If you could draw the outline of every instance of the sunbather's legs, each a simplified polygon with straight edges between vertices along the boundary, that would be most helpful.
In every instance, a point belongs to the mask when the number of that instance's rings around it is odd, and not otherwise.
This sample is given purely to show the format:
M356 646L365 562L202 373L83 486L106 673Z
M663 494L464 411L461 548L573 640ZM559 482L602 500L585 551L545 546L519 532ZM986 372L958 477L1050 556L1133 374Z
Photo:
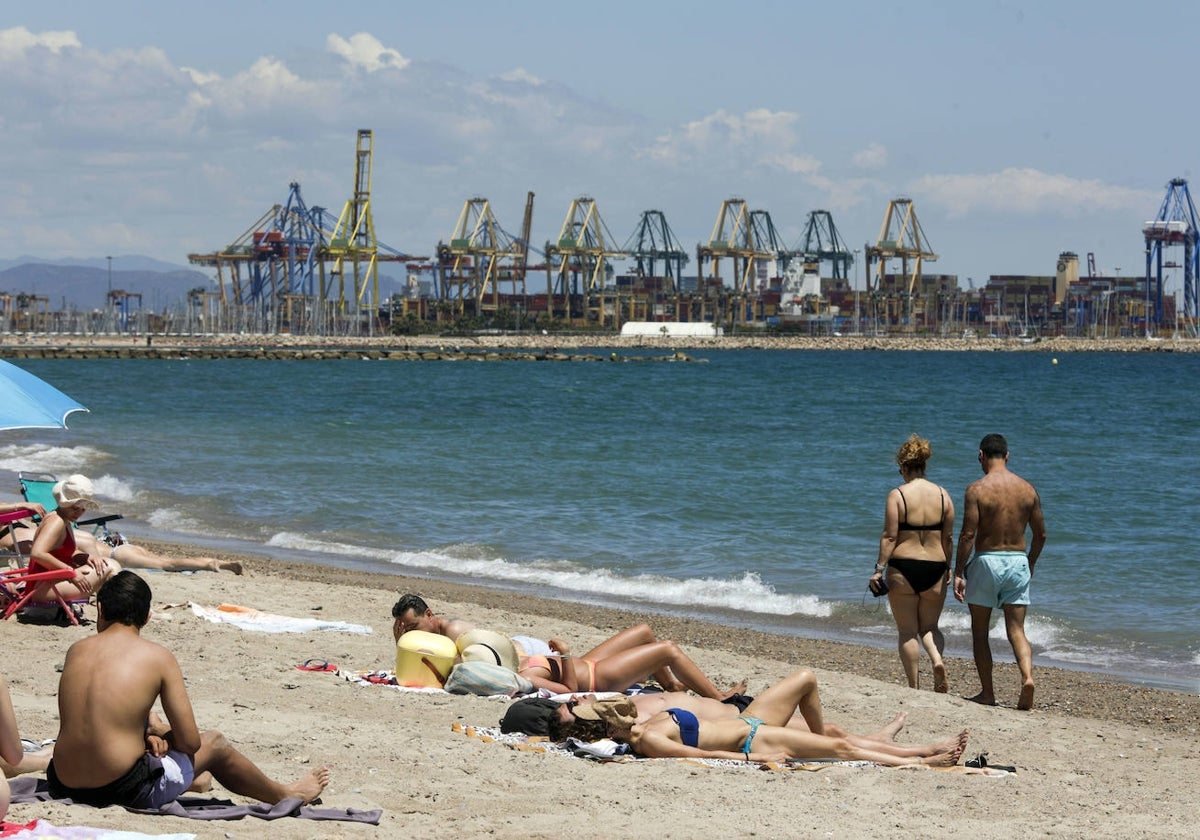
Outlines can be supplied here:
M229 571L237 575L242 574L242 565L236 561L223 561L210 557L192 557L176 558L155 554L140 546L126 543L112 549L111 556L125 568L155 569L168 572L203 571Z
M231 792L273 804L290 797L296 797L307 803L318 797L329 782L330 775L328 767L322 766L315 768L289 784L282 784L271 779L246 757L235 749L220 732L206 731L201 734L201 749L193 756L193 767L197 775L209 770L216 780Z
M673 641L658 641L621 652L596 662L596 689L604 691L623 691L652 673L668 666L686 688L704 696L720 700L745 689L745 681L722 693L692 660Z
M649 625L642 623L622 631L598 645L582 657L596 662L608 658L620 652L659 641ZM671 671L669 667L664 667L654 672L655 678L664 689L669 691L682 690L686 688Z
M798 709L813 734L825 734L825 729L816 678L812 671L804 669L792 674L758 694L743 714L756 717L771 725L785 726Z

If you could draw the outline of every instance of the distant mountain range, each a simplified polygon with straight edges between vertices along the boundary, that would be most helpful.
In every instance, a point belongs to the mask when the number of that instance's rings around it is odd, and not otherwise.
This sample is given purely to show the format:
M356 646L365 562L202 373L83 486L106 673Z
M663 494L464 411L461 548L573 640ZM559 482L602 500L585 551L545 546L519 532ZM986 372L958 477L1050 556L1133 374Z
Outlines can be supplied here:
M25 255L14 259L0 259L0 293L29 294L47 299L51 310L104 308L110 284L112 289L142 295L142 307L156 311L184 302L189 291L197 287L212 288L212 275L189 267L175 265L144 256L128 255L112 257L110 278L108 260L104 257L84 259L63 259L53 260Z
M50 259L28 256L0 260L0 294L28 294L47 299L50 311L104 308L111 279L111 289L142 296L141 308L157 312L186 303L187 293L196 288L215 291L215 274L138 255L112 256L110 277L108 260L104 257L83 259ZM400 281L380 271L379 278L381 298L402 290Z

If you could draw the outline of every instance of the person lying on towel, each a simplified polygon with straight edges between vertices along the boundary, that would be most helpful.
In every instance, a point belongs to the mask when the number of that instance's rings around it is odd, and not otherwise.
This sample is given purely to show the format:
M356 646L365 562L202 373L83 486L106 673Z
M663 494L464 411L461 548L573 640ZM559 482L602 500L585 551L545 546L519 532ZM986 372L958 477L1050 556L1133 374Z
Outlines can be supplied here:
M949 767L958 763L967 744L968 730L939 743L909 746L847 734L837 738L826 733L815 674L802 669L762 692L740 715L722 720L703 720L684 708L668 708L638 724L638 710L630 697L620 697L579 705L570 710L574 720L564 726L552 721L550 737L556 741L571 736L590 742L606 737L628 743L634 752L645 757L684 757L773 762L795 759L829 759L872 762L888 766L919 764ZM808 731L786 726L797 708L808 725Z

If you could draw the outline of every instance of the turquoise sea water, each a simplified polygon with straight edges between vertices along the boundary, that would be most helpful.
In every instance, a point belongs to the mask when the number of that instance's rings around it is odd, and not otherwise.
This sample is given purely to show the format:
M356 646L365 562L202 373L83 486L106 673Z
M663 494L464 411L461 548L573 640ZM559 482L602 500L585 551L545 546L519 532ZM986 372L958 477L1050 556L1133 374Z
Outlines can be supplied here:
M899 481L892 454L912 430L932 439L930 473L961 505L962 489L980 474L975 454L981 435L998 430L1010 439L1010 467L1040 488L1050 537L1034 580L1029 629L1038 661L1200 691L1200 585L1191 530L1200 505L1199 354L1091 354L999 353L696 351L707 363L599 363L181 360L23 360L18 363L80 399L92 412L72 415L69 431L0 432L0 490L15 496L15 471L85 472L130 537L181 538L324 563L533 590L546 596L692 615L717 622L892 647L895 631L885 605L862 595L876 554L886 492ZM951 597L942 620L951 653L969 655L968 613ZM1001 626L992 633L999 657L1011 658Z

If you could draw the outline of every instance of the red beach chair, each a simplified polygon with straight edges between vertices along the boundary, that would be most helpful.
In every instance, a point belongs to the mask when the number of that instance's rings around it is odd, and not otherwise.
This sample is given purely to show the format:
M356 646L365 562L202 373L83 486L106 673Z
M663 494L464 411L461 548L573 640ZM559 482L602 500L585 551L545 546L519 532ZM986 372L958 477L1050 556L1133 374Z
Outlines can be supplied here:
M47 571L33 571L26 567L0 571L0 620L5 620L27 607L33 605L32 598L40 584L48 581L56 583L73 579L75 572L71 569L58 569ZM71 603L60 594L55 586L51 586L51 590L58 605L73 624L78 625L79 621Z

